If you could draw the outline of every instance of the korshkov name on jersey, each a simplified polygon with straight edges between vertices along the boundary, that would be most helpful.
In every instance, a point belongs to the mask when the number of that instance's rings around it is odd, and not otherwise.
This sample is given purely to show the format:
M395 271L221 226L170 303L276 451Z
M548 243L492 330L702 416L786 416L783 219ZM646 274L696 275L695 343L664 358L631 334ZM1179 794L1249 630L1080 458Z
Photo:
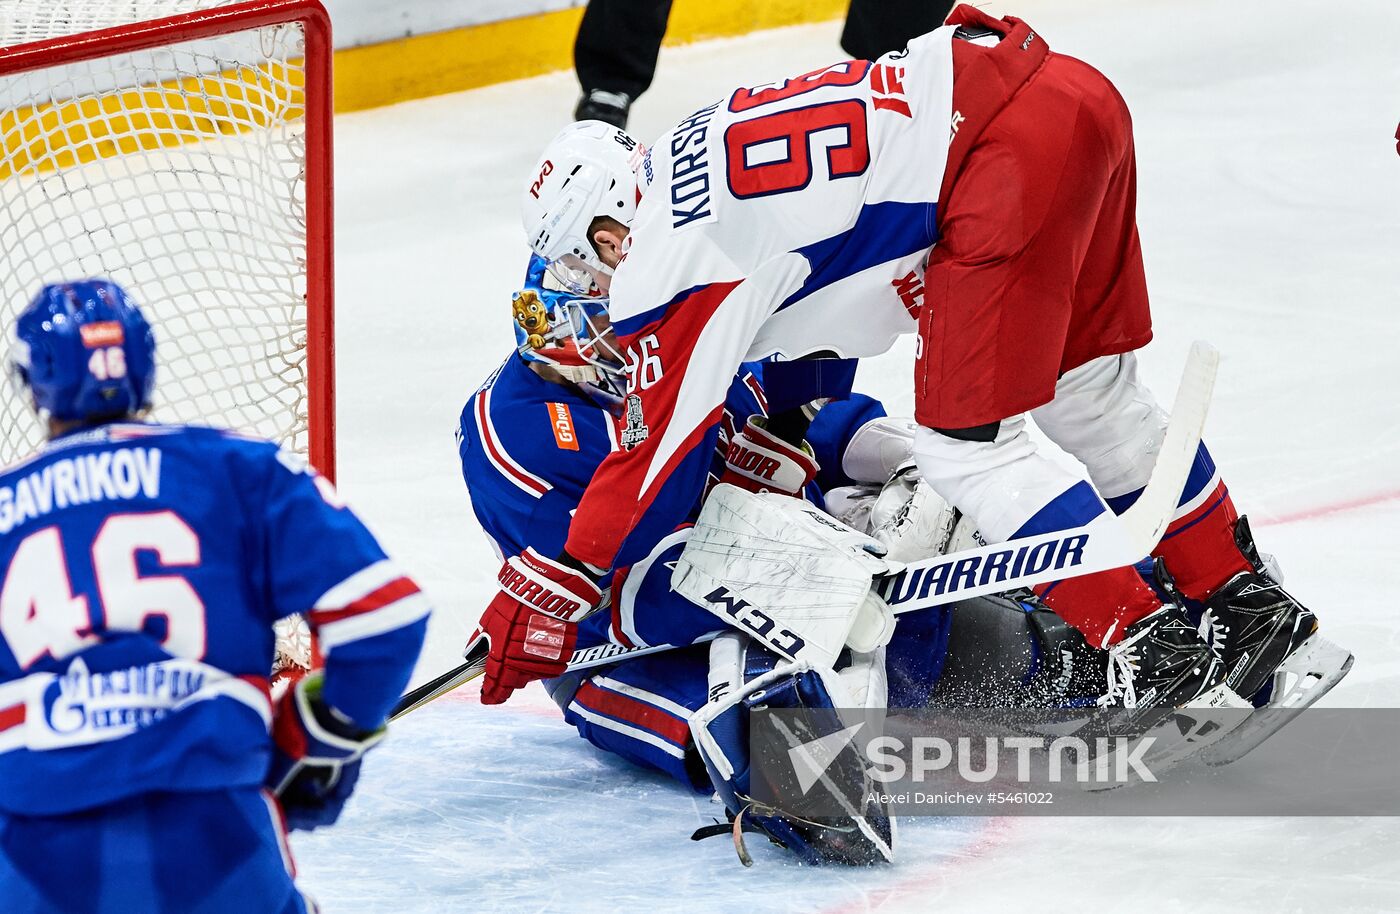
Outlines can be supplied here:
M12 485L0 485L0 535L25 522L68 507L109 500L128 500L143 496L152 500L159 495L161 451L155 448L133 447L75 456L54 461L27 475L20 476Z
M201 692L212 678L223 679L228 675L197 661L174 659L100 673L91 673L81 658L76 658L63 675L53 677L43 688L41 726L28 728L27 741L31 749L48 749L102 742L119 738L155 723Z

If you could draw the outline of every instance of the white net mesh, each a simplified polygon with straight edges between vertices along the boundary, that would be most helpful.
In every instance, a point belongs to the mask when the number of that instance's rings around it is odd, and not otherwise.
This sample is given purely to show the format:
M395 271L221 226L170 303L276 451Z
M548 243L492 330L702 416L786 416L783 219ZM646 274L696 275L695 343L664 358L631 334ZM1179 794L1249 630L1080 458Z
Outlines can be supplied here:
M0 4L0 48L139 22L153 21L180 14L234 5L238 0L97 0L10 0Z
M94 277L109 278L125 286L152 319L159 348L155 418L222 425L280 441L304 453L308 443L306 348L307 254L304 29L290 23L20 73L0 74L0 321L7 339L15 317L44 283ZM0 47L228 4L210 0L31 2L0 0ZM41 441L40 431L23 398L9 391L0 407L0 466L23 456Z

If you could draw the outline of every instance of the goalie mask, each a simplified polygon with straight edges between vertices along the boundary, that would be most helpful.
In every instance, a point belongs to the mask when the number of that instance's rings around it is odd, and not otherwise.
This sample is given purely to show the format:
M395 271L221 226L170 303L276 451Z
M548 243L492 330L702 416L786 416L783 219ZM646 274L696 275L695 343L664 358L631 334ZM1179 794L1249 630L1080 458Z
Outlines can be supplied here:
M549 366L570 382L595 389L609 399L620 399L625 393L624 359L616 347L607 309L608 300L600 295L582 296L548 287L544 259L536 255L531 258L524 289L512 296L512 313L518 353L524 360Z
M636 172L646 155L646 148L622 130L600 121L582 121L567 126L551 142L536 165L522 199L522 223L532 249L545 260L551 273L569 290L582 296L597 288L605 291L613 271L600 259L591 242L589 228L596 218L607 216L630 228L635 215L640 193Z

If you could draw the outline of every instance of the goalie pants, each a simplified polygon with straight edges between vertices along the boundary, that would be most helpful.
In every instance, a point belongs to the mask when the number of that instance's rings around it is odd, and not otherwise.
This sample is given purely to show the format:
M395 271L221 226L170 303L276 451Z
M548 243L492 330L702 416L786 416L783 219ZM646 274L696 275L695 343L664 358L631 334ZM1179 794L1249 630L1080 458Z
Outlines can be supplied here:
M702 794L713 792L710 779L694 750L688 720L708 701L709 673L709 644L698 645L637 658L600 669L582 671L547 681L546 688L564 713L565 720L593 745L642 767L659 771ZM942 607L902 616L886 655L891 706L921 706L925 704L942 674L953 610Z
M313 910L293 884L294 869L277 803L266 792L252 787L207 792L142 794L114 804L65 816L33 817L0 814L0 909L7 914L299 914Z
M890 707L983 707L988 700L1006 707L1069 707L1095 700L1102 686L1102 664L1094 661L1081 638L1044 610L1040 622L1032 622L1032 607L1001 597L984 597L902 616L886 654ZM709 794L714 788L694 748L688 721L708 700L710 658L708 645L697 645L552 679L545 684L569 723L589 742L636 765L664 773L699 793Z

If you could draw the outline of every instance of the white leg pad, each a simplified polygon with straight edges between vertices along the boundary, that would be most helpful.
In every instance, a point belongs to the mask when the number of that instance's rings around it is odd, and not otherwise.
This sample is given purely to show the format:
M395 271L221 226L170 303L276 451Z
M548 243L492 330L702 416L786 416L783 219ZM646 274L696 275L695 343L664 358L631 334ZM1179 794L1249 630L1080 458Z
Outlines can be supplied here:
M831 668L855 630L858 649L868 652L888 642L893 630L893 615L881 599L871 599L873 577L896 569L881 557L885 548L876 540L833 519L811 505L790 497L769 494L757 495L729 485L719 485L709 495L672 578L672 589L784 656Z

